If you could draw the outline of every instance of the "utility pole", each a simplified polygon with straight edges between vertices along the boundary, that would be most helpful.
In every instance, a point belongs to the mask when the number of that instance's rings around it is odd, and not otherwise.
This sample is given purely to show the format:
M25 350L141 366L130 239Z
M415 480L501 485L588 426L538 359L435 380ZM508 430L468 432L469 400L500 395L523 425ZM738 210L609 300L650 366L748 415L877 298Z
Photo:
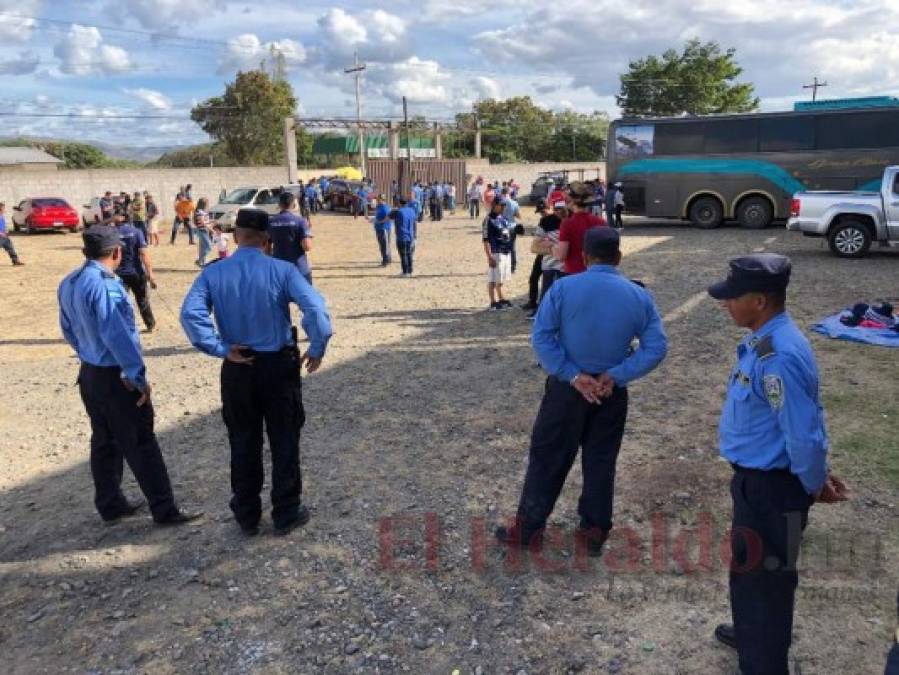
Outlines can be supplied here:
M362 72L366 69L366 64L359 62L358 55L358 50L354 54L354 64L352 67L343 69L346 74L353 74L355 79L356 114L357 120L358 142L359 146L361 170L364 177L366 173L366 162L364 142L364 134L361 122L361 109L360 80Z
M412 150L410 136L408 114L407 103L406 96L402 97L405 134L407 147L407 171L401 186L402 194L407 195L410 193L412 185Z
M803 89L812 89L813 93L812 102L816 101L817 90L822 87L828 86L828 82L819 82L816 75L812 84L807 85L803 85Z

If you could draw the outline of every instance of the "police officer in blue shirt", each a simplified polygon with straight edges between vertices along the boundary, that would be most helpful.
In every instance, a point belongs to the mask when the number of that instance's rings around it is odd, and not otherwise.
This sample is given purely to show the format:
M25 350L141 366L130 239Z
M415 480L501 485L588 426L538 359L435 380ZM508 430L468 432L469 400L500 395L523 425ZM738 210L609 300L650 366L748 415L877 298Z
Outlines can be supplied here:
M533 428L528 466L514 527L498 527L495 537L505 544L539 548L544 529L580 447L582 451L583 489L578 508L580 523L577 534L590 556L599 556L612 527L613 497L616 460L623 436L628 406L628 384L652 371L666 356L667 339L652 296L641 286L624 277L617 269L621 259L619 234L610 228L591 228L585 235L583 253L587 272L556 280L540 304L532 331L532 345L542 367L548 374L543 399ZM634 350L631 343L637 337L640 346Z
M708 288L711 297L721 300L736 325L751 331L737 346L737 363L731 373L719 428L721 454L735 469L731 485L733 505L731 570L729 580L733 625L721 624L715 630L717 640L738 650L740 669L744 675L787 675L795 590L799 582L796 563L809 509L815 501L832 502L847 499L847 487L827 469L828 438L819 393L819 376L812 347L785 310L786 291L791 273L790 259L776 254L758 254L730 260L730 276Z
M156 324L148 293L148 283L155 289L156 285L146 239L143 231L128 222L125 215L120 211L112 219L118 229L121 242L121 260L116 272L125 287L133 293L143 321L148 332L152 332Z
M181 323L191 343L202 352L224 360L221 372L223 413L231 449L231 510L246 535L257 535L262 508L260 494L263 484L263 423L267 432L272 459L272 519L276 535L283 535L309 521L309 511L301 503L302 486L299 459L300 432L305 420L299 371L304 363L309 373L319 369L332 329L324 300L291 263L264 255L269 239L269 215L260 209L241 209L237 215L235 238L239 247L233 255L203 270L192 285L181 307ZM295 333L290 321L289 303L297 304L303 312L302 326L311 341L308 350L300 357Z
M304 218L291 211L295 202L295 196L287 190L280 192L279 199L280 212L269 220L268 234L272 245L272 256L295 265L308 282L312 283L311 268L307 254L312 249L311 234L308 221Z
M154 412L151 400L151 386L148 382L132 308L125 289L115 273L122 259L120 232L110 225L93 225L83 232L85 264L64 278L58 290L60 324L65 340L72 346L81 362L78 380L81 397L91 423L90 466L95 488L95 505L102 519L110 523L133 514L142 506L142 502L129 502L122 493L123 461L127 462L148 502L154 521L159 524L181 524L199 517L202 513L182 511L175 503L168 474L154 430Z

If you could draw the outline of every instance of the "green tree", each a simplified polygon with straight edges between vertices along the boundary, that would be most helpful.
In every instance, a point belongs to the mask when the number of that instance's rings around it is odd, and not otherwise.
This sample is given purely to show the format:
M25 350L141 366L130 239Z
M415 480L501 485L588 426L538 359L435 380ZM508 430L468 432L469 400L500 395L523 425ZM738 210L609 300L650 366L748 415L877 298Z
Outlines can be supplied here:
M199 167L218 166L237 166L238 164L232 157L228 156L221 143L209 143L181 148L167 152L161 156L154 162L154 166L176 168Z
M456 128L444 134L444 154L449 157L471 156L474 151L474 134L476 119L480 120L482 135L482 154L494 162L545 161L596 161L603 157L609 123L608 114L596 111L590 114L567 111L555 112L535 105L529 97L518 97L513 99L480 101L473 106L472 112L456 114Z
M276 164L283 161L283 119L295 113L297 102L290 84L283 80L273 80L264 70L238 72L234 82L227 84L223 95L210 98L191 109L191 119L199 124L204 131L221 144L226 154L240 165L255 165ZM301 146L298 138L298 147L307 148L306 142ZM298 137L304 133L298 129Z
M652 55L629 63L628 71L620 76L620 91L616 98L625 115L631 116L648 115L667 116L685 114L697 115L714 113L745 112L757 109L759 103L751 83L735 83L744 70L737 64L735 57L736 51L732 47L724 51L717 42L702 43L699 39L692 39L685 44L682 54L671 48L659 56Z

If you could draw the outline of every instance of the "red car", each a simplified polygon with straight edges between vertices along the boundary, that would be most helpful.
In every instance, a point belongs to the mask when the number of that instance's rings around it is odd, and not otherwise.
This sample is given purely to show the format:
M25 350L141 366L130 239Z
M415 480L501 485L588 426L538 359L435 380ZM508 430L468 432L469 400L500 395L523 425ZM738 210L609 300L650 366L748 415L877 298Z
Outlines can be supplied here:
M49 230L66 229L71 232L76 232L80 224L79 214L64 200L59 198L33 198L23 200L13 209L12 220L14 230L18 232L23 229L28 233L32 233L38 230Z

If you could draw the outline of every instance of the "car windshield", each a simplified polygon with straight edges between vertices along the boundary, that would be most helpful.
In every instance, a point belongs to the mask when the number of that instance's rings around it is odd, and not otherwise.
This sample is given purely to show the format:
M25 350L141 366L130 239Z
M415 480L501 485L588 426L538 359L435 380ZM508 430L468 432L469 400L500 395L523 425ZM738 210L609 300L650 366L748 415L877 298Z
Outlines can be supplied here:
M221 200L221 204L246 204L252 201L258 191L257 189L249 188L243 188L234 190L227 194L225 198Z
M64 200L55 198L43 198L39 199L33 199L33 207L68 207L68 204Z

